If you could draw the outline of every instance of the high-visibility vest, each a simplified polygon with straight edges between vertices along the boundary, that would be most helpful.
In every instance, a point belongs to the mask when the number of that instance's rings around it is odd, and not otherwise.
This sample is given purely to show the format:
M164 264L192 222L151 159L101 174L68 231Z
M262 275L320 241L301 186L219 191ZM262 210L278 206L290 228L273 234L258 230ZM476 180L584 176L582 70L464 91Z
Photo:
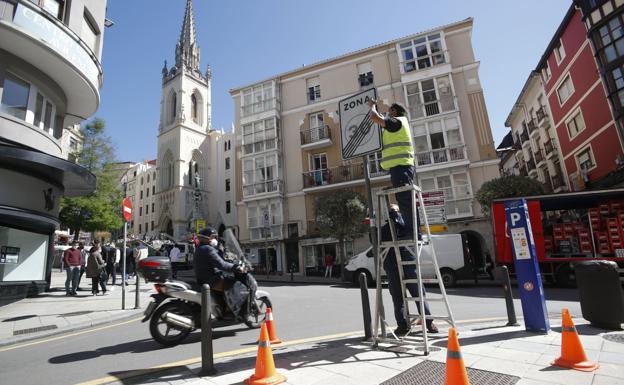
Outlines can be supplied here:
M401 123L401 128L394 133L384 129L382 138L383 142L382 157L380 164L384 170L388 170L393 167L401 165L405 165L409 166L414 164L414 152L411 135L411 131L406 117L396 117Z

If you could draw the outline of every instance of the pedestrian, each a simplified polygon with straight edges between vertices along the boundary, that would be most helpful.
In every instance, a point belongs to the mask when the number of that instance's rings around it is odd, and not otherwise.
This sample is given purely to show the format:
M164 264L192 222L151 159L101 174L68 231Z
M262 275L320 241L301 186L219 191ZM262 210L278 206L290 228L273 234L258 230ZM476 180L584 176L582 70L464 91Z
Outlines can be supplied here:
M114 290L114 286L116 281L116 267L117 249L112 241L110 242L106 251L106 271L109 277L111 277L113 286L110 291Z
M132 247L127 247L126 250L126 276L124 280L124 284L127 284L128 279L129 280L130 276L134 271L133 266L135 266L134 253L134 248Z
M327 253L324 258L324 263L326 268L325 271L325 277L331 277L332 275L333 262L333 258L331 254Z
M103 296L107 294L106 282L107 278L105 267L106 267L105 261L102 257L100 250L100 246L97 242L92 246L87 262L86 277L92 279L92 295L96 296L99 292L98 283L101 288L103 292Z
M411 327L405 317L405 311L403 299L403 289L401 285L398 267L394 248L390 248L388 253L383 262L383 267L386 273L388 280L388 288L390 292L393 304L395 319L397 323L397 327L394 331L395 335L402 336L406 334L410 331ZM389 216L393 222L397 230L401 230L405 225L404 221L397 205L391 205ZM415 264L405 264L403 267L403 275L404 279L418 279ZM400 247L401 261L415 262L417 258L404 248ZM392 241L389 223L386 223L381 230L381 241ZM411 296L415 298L419 297L418 285L415 283L405 284ZM429 333L438 333L438 329L431 319L426 319L426 326ZM427 301L424 302L425 315L431 314ZM418 312L421 313L420 304L417 300L416 307ZM423 284L423 295L425 295L425 288Z
M83 275L84 275L86 267L86 262L88 254L87 250L85 249L84 242L79 242L80 257L81 259L80 269L77 288L78 291L83 291L80 287L80 283Z
M377 110L377 102L369 99L370 115L372 121L380 125L383 129L382 140L383 144L382 155L380 166L385 170L389 171L392 185L395 188L407 185L412 185L415 171L414 166L414 151L411 131L404 107L397 103L391 104L388 114L384 117ZM398 237L402 238L412 238L414 229L413 230L412 191L404 191L394 194L405 223L405 225ZM420 218L416 212L418 239L420 239Z
M80 250L78 250L78 242L73 242L70 248L64 251L63 256L63 264L65 268L66 274L65 288L66 292L66 296L73 296L77 295L76 290L77 292L80 269L80 265L81 261L80 256Z

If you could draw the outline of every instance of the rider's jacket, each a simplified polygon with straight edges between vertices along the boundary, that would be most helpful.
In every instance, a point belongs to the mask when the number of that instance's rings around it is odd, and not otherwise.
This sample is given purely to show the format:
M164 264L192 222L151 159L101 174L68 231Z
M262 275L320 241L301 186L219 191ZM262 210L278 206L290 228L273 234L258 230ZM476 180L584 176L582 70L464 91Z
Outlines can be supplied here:
M223 259L219 254L217 249L207 244L202 244L197 248L194 259L196 279L199 285L206 283L212 286L222 278L222 272L227 271L233 271L235 265Z

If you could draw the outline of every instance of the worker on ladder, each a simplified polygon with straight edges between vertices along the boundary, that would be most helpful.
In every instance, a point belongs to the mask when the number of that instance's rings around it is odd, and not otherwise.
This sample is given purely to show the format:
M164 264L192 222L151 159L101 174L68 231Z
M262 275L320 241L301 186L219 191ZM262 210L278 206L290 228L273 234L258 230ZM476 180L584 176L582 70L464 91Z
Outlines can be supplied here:
M394 248L391 248L383 262L383 266L388 279L388 288L392 298L394 310L394 314L397 326L393 333L398 337L406 335L410 330L408 322L405 318L404 309L405 304L403 300L402 291L397 263ZM404 221L397 205L390 205L389 218L393 221L395 228L399 233L404 229L405 225ZM407 279L417 279L416 266L412 264L403 266L404 276ZM387 222L381 229L381 241L391 241L390 225ZM401 260L406 261L414 261L415 257L401 246ZM426 326L429 333L438 333L438 329L431 319L426 319ZM408 290L413 297L418 297L418 286L414 283L410 283L406 285ZM424 306L426 316L431 314L427 301L425 301ZM416 307L420 314L420 307L416 306Z
M414 151L411 131L404 107L397 103L391 104L388 114L384 117L377 111L377 100L368 100L371 120L383 128L382 143L383 141L382 157L380 165L383 169L389 171L393 187L399 187L413 184L414 172ZM412 236L413 229L412 194L409 190L394 194L405 222L404 230L399 234L399 238L408 238ZM416 212L418 236L420 240L420 218Z

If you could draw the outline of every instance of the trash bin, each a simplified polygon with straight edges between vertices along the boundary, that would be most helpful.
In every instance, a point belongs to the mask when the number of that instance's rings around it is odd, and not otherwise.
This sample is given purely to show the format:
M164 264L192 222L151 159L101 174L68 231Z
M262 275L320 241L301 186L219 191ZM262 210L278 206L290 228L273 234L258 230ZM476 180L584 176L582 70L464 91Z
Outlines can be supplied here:
M580 302L583 317L593 325L612 330L621 330L621 323L624 323L624 293L622 289L616 262L610 261L596 260L577 263L575 265L575 272L579 292Z

